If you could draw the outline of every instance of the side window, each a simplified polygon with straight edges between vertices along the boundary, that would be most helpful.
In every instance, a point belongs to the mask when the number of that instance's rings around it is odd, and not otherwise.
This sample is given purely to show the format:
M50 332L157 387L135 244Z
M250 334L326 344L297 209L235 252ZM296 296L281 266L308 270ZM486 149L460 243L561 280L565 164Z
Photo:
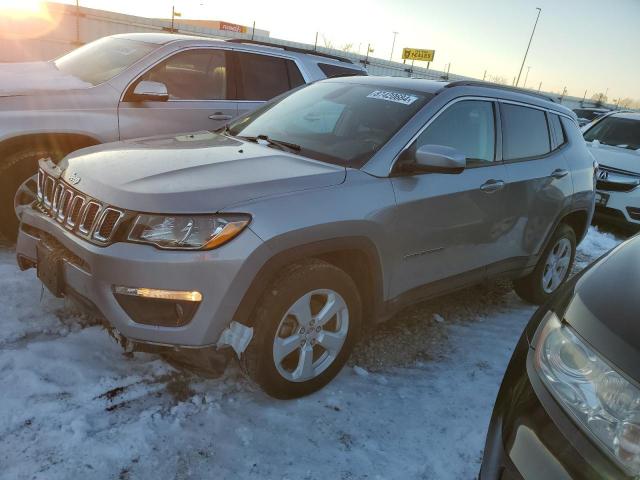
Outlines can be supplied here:
M441 145L455 148L467 157L467 166L484 165L495 160L495 121L493 103L485 101L468 100L458 102L452 105L436 118L432 124L417 138L414 147L416 149L423 145Z
M365 76L367 73L359 69L344 67L337 65L322 63L318 63L318 66L327 78L343 76Z
M238 99L242 100L265 101L283 93L304 83L301 73L293 61L273 56L240 52L236 52L238 69L239 91Z
M176 100L223 100L228 98L227 91L227 65L225 51L210 49L206 50L189 50L175 54L152 69L140 79L160 82L166 85L170 98Z
M566 136L558 115L554 114L548 114L548 117L552 130L554 133L556 141L555 144L555 148L559 148L567 142Z
M501 104L501 119L503 135L503 160L513 160L541 156L551 152L550 139L545 112L541 110L510 104Z

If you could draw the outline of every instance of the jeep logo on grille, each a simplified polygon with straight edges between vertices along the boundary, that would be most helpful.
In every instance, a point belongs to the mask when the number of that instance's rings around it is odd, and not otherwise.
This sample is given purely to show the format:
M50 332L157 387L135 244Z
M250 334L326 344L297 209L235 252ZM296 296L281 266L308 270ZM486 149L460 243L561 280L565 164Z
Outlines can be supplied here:
M605 180L605 182L608 178L609 172L605 170L600 170L598 173L598 178L601 180Z
M77 185L80 181L81 179L78 174L74 172L69 176L67 180L70 184L75 185Z

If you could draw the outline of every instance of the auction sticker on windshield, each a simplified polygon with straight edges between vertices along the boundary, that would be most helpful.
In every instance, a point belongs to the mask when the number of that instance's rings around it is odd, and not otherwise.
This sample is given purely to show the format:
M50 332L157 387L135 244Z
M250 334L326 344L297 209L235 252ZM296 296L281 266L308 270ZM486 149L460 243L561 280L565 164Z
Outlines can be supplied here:
M409 105L416 101L418 97L413 95L396 92L376 90L369 94L366 98L371 98L400 103L405 105Z

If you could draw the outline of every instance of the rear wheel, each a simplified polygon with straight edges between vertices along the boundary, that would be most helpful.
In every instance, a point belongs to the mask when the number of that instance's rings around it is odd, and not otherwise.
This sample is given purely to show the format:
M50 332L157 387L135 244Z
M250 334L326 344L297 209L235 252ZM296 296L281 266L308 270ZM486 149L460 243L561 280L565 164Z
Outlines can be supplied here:
M514 289L519 296L526 301L536 304L543 304L550 298L567 279L573 267L576 251L576 238L574 230L566 224L561 224L552 237L534 270L527 276L514 281Z
M15 240L18 226L18 220L14 211L14 197L19 187L24 181L37 172L39 158L50 158L57 163L63 156L62 152L51 149L39 148L35 149L29 148L22 148L6 156L4 159L0 159L0 233L7 239L11 241Z
M318 260L310 260L287 267L267 290L257 305L254 316L254 338L243 354L241 363L246 373L270 395L283 399L300 397L314 392L326 385L340 371L352 351L361 322L361 303L357 288L352 280L345 272L331 264Z

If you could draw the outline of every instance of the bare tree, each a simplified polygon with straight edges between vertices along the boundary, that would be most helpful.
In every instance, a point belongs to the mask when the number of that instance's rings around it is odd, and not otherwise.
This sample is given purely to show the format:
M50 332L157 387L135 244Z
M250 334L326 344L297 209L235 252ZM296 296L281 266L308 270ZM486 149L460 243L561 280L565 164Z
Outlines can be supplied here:
M322 40L325 48L332 49L334 48L334 43L323 34L322 35Z
M490 75L487 77L487 81L498 84L506 85L508 84L508 80L506 77L498 75Z
M602 92L596 92L598 93L594 93L591 97L591 101L592 100L598 103L606 103L608 99L608 97Z
M353 43L345 43L341 49L341 50L345 52L351 52L353 49Z
M633 103L634 105L634 101L632 98L626 97L624 98L620 98L617 103L620 108L632 108Z

